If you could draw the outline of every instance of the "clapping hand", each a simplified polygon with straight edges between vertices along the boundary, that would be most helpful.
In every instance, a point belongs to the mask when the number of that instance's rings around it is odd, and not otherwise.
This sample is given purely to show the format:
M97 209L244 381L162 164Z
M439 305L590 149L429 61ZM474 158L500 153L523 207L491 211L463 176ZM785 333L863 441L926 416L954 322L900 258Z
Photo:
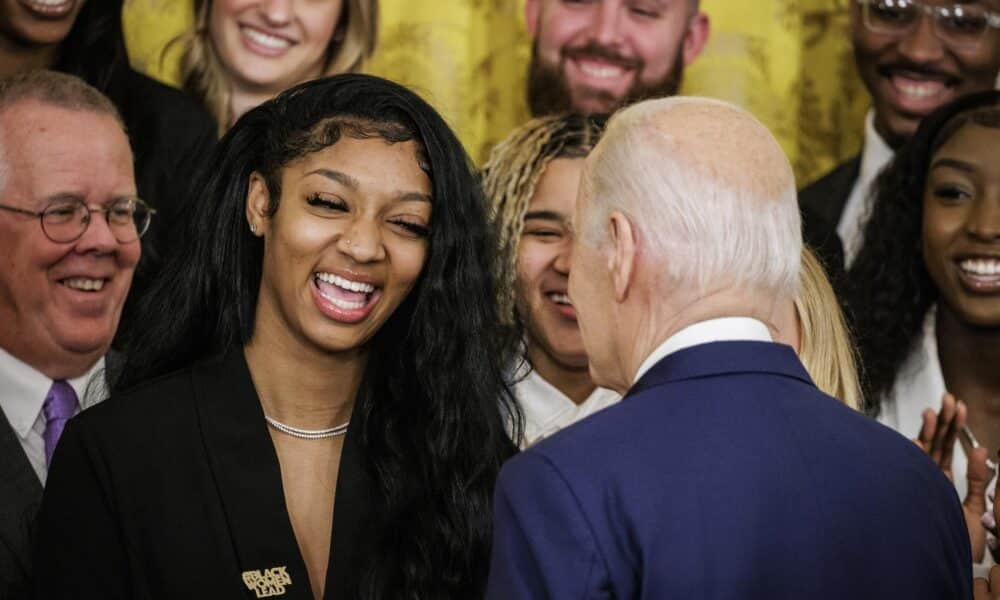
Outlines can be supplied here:
M991 568L987 579L981 578L974 579L973 590L974 600L1000 600L1000 565ZM995 528L995 523L1000 521L1000 506L994 501L993 513L992 518L994 534L996 533ZM997 553L994 549L994 559ZM984 521L988 521L987 520L984 514Z
M933 462L939 466L949 480L953 481L952 464L953 450L959 434L966 425L967 411L965 404L955 399L953 395L945 392L940 411L936 413L931 409L924 410L922 429L914 442L926 452ZM987 464L987 451L983 448L975 448L968 453L967 480L967 492L963 504L963 510L970 539L973 563L983 562L986 548L986 529L983 524L983 517L986 512L986 490L994 474ZM1000 585L1000 573L997 573L998 583Z

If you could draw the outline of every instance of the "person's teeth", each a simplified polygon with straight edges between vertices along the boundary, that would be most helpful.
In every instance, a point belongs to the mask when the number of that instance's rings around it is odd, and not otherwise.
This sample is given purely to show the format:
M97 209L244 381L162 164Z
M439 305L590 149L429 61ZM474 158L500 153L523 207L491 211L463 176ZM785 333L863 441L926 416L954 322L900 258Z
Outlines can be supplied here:
M58 7L64 7L72 4L72 0L29 0L28 4L42 8L50 9Z
M623 72L622 68L613 65L590 63L592 62L580 62L579 65L581 70L588 75L599 78L612 78L620 76Z
M243 32L251 41L265 47L278 50L287 48L291 45L288 40L280 37L271 35L249 27L244 27Z
M105 280L101 279L75 278L64 280L64 284L68 287L83 291L99 291L105 286Z
M934 96L942 92L946 88L945 84L939 81L927 81L905 80L901 78L894 78L895 88L905 95L920 99Z
M974 275L989 276L1000 274L1000 259L967 259L960 262L960 266L962 270Z
M352 281L331 273L316 273L318 279L326 283L334 285L347 291L358 292L369 294L375 292L375 286L365 283Z
M356 310L364 307L366 302L358 301L352 302L330 296L320 291L320 295L333 304L345 310Z
M565 305L572 306L572 302L571 302L569 297L565 294L554 293L550 295L550 296L555 303Z

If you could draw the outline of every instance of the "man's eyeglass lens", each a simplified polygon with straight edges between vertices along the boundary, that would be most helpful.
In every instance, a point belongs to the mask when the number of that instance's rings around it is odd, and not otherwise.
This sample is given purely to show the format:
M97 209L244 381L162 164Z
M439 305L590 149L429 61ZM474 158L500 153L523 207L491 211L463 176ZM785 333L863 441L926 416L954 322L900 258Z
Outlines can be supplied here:
M912 0L862 0L863 17L866 27L876 32L893 35L907 33L916 26L923 15L927 14L931 19L937 36L945 42L958 46L967 47L976 46L984 40L1000 19L983 6L974 4L966 5L936 6L913 2Z
M103 209L93 210L80 201L70 200L55 203L44 210L42 214L42 224L47 236L55 242L71 242L81 237L89 226L92 212L104 212L109 227L116 240L122 243L134 242L145 233L149 225L152 212L146 204L138 199L123 199L114 202Z

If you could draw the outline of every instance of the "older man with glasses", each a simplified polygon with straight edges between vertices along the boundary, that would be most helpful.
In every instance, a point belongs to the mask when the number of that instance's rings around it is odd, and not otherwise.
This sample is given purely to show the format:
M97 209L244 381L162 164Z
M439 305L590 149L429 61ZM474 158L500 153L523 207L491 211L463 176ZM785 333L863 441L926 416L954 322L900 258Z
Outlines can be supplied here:
M870 190L877 175L892 158L894 153L916 130L922 118L957 97L994 88L1000 68L1000 0L850 0L853 45L858 71L872 98L872 109L867 116L863 151L799 193L809 229L826 232L821 237L839 237L843 243L847 266L851 263L859 248L866 219Z
M0 410L0 598L22 598L30 573L31 530L52 454L67 419L101 398L88 385L101 384L100 377L141 252L139 238L148 228L153 211L136 196L132 151L119 113L103 94L73 76L38 70L0 81Z

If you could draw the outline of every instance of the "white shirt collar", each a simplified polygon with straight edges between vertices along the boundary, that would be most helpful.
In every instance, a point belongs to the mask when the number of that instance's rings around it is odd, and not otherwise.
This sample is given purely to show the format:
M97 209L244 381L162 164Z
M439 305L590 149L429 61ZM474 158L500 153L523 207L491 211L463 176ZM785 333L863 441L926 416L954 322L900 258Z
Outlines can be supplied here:
M860 248L864 228L870 212L870 196L873 191L873 183L881 171L890 163L894 156L894 152L877 131L874 125L874 110L869 110L865 122L865 133L859 175L845 205L837 230L843 242L847 264L850 265Z
M33 425L41 412L45 398L53 384L53 380L0 348L0 407L14 430L22 439L26 438ZM81 376L67 381L77 394L81 409L87 408L101 398L88 397L87 392L88 384L94 375L103 372L104 362L103 356L88 372Z
M724 317L695 323L684 328L672 335L653 351L640 366L633 381L633 385L656 364L670 354L689 347L716 341L762 341L771 342L773 339L766 325L758 320L746 317Z
M564 428L620 400L620 396L612 390L597 387L585 401L578 405L571 399L529 367L527 371L523 370L518 374L520 378L514 386L514 392L525 417L525 429L522 447L528 447Z

